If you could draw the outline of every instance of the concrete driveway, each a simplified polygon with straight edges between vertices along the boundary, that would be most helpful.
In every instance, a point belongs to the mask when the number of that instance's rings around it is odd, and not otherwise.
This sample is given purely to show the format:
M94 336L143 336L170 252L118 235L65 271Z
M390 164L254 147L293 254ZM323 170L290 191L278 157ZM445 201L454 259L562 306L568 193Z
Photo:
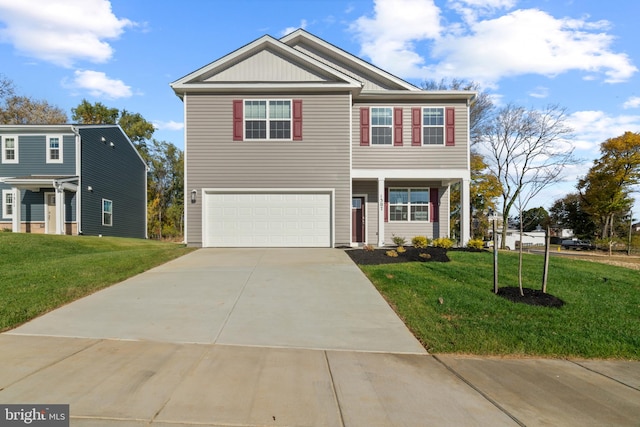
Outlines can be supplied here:
M331 249L202 249L52 312L0 336L0 404L70 404L71 426L253 426L493 426L576 425L636 426L640 416L640 365L636 362L581 362L526 359L511 360L428 355L344 251Z

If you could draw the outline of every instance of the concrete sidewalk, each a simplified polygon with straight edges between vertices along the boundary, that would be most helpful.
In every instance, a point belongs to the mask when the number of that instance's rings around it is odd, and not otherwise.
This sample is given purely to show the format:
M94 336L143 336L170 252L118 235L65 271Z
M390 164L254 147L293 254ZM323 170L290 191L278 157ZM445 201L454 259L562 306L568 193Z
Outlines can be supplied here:
M43 316L0 336L0 403L70 403L72 426L460 426L543 425L584 426L640 426L640 362L476 358L427 354L355 265L340 250L224 250L198 251Z

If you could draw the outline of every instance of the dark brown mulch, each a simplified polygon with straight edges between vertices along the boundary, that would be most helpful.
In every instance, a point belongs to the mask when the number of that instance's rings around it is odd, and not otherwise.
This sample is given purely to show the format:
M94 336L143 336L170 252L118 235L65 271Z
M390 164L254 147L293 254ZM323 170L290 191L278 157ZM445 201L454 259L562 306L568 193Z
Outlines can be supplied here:
M564 301L550 294L541 292L543 291L527 288L523 288L524 296L521 296L519 287L503 287L498 289L498 295L513 302L531 305L558 308L562 307L565 304Z
M398 257L390 257L386 255L386 252L392 249L376 249L369 251L359 248L346 250L346 252L356 264L365 265L372 265L396 263L411 262L415 261L420 262L450 262L446 249L430 247L422 249L407 247L405 253L398 253ZM420 254L429 254L428 258L420 257Z

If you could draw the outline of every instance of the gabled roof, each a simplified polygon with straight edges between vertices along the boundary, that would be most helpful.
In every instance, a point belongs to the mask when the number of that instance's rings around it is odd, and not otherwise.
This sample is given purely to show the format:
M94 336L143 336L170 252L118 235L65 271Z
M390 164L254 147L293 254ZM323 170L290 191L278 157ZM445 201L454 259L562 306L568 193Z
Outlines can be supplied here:
M311 91L315 90L342 89L357 91L361 90L363 84L356 79L333 68L269 36L266 35L215 61L177 80L170 85L179 97L190 91L231 91L235 92L286 89L306 90ZM267 67L253 67L248 63L261 56L268 56L272 63L285 67L300 77L294 80L288 79L279 79L277 74Z
M390 90L398 90L421 91L421 89L403 80L392 74L387 72L356 56L302 29L299 29L281 38L280 41L292 47L303 47L319 54L337 64L341 64L346 68L352 69L359 74L367 75L386 84Z

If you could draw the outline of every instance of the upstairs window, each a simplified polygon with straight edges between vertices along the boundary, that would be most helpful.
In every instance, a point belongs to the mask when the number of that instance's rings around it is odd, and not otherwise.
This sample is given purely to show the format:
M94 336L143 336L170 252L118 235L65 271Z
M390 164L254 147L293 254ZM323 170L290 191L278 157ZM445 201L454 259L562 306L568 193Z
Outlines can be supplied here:
M62 136L48 136L47 139L47 163L62 163L63 160L62 155Z
M427 108L423 108L423 117L422 124L423 136L422 145L444 145L445 125L444 108L438 107L429 107Z
M18 163L18 136L4 136L1 141L2 159L2 163Z
M429 205L430 197L428 188L407 188L401 189L392 187L389 191L389 221L429 221Z
M291 100L245 100L244 105L245 135L245 139L282 139L287 140L291 139L291 129L292 123L291 104Z
M102 200L102 225L105 226L112 226L113 220L113 204L111 200L103 199Z
M393 112L392 108L382 107L371 107L371 141L372 145L392 145L393 123Z

